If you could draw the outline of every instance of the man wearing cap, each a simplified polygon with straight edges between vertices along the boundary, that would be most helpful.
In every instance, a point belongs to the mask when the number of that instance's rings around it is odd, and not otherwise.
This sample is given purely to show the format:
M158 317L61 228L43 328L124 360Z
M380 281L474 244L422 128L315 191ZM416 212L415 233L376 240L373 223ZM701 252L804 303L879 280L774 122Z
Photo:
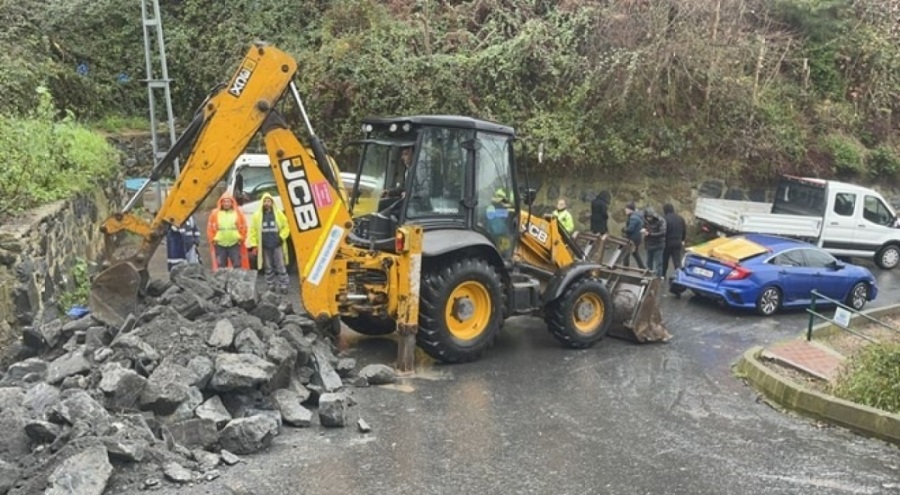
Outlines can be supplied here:
M633 256L638 267L642 269L647 269L639 253L639 249L642 239L642 231L644 224L642 217L636 210L634 202L630 200L625 207L625 211L627 218L625 227L623 227L623 235L630 241L628 245L625 249L623 264L625 266L630 266L630 257Z

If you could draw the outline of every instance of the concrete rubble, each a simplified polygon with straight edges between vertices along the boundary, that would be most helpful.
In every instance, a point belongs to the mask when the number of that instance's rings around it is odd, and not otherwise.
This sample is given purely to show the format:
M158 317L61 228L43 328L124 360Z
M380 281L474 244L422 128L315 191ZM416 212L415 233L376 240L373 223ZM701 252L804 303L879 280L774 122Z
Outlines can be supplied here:
M389 367L375 367L357 375L355 360L337 357L333 341L306 316L295 312L291 303L272 293L261 294L256 290L257 272L225 269L210 275L201 265L182 265L173 270L168 280L151 280L136 315L130 316L121 328L109 328L88 316L72 321L57 320L30 328L24 334L20 360L0 374L0 490L0 495L34 493L102 493L117 473L132 470L131 482L141 489L153 489L165 484L201 483L219 477L221 471L239 464L240 457L267 448L284 427L341 427L350 423L348 408L355 404L346 387L351 383L391 383L396 377Z

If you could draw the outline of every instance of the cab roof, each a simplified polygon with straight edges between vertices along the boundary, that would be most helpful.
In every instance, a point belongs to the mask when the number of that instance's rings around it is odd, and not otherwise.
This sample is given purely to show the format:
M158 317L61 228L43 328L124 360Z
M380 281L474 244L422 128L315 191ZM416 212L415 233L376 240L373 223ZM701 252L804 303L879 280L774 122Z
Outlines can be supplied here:
M395 123L400 124L408 122L414 125L446 127L473 129L484 131L497 133L514 136L515 132L512 127L485 120L477 119L471 117L452 115L416 115L414 116L378 117L371 117L363 119L363 123L381 126Z

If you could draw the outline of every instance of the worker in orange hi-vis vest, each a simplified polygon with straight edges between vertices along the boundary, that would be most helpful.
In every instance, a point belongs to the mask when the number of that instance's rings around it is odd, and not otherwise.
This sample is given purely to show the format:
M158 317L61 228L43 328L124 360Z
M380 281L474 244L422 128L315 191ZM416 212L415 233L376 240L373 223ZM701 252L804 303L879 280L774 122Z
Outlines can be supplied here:
M227 267L249 269L249 263L244 243L247 237L247 226L242 212L237 208L233 196L226 191L218 201L218 207L211 212L207 226L207 234L210 245L213 272L221 267Z

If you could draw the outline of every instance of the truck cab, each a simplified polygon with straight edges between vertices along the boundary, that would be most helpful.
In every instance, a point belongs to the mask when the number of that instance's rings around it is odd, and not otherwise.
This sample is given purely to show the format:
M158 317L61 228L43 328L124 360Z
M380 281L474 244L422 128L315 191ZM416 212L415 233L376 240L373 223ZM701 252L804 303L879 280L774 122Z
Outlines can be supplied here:
M772 213L780 213L821 216L823 221L817 244L836 256L873 257L879 267L890 269L900 264L900 230L896 213L879 193L869 188L842 182L817 179L787 177L778 185Z
M784 176L778 184L773 203L766 203L706 198L698 198L695 208L695 218L708 230L727 234L742 233L756 233L798 238L817 245L836 256L870 258L882 269L892 269L900 265L900 225L896 213L882 195L872 189L844 182L802 177Z

